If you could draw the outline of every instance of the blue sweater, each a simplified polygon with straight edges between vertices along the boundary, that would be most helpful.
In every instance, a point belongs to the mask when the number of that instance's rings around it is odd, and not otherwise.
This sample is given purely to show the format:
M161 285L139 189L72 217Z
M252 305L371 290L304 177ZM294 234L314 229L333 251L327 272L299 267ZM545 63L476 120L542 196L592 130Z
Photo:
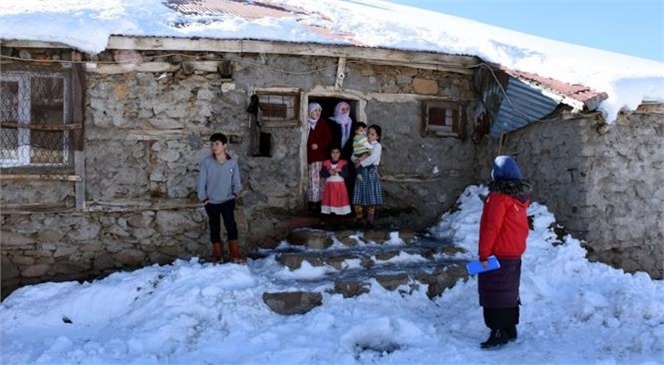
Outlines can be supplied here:
M238 164L236 159L232 159L228 154L227 159L222 165L212 155L208 155L201 163L199 175L197 183L197 191L198 199L203 202L207 200L209 203L218 204L234 199L242 189Z

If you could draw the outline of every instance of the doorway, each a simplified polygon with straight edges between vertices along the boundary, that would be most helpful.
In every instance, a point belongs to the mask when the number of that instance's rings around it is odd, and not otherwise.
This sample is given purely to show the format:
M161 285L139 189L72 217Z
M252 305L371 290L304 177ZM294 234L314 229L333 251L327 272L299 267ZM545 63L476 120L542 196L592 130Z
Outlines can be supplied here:
M361 101L340 97L309 96L308 104L314 102L321 105L322 111L320 120L328 124L332 132L333 141L341 141L341 127L332 119L334 116L334 110L337 104L342 101L348 103L350 107L349 115L352 121L350 132L350 137L348 141L344 146L340 146L342 154L341 158L348 162L349 176L344 180L351 203L355 179L355 166L349 161L352 154L352 138L355 125L358 121L356 117L362 113L357 112ZM306 154L304 155L303 166L308 166ZM307 179L306 185L308 188L311 177L306 173ZM329 159L329 150L326 153ZM338 142L332 144L338 145ZM304 140L307 140L306 135ZM306 146L303 148L306 150Z

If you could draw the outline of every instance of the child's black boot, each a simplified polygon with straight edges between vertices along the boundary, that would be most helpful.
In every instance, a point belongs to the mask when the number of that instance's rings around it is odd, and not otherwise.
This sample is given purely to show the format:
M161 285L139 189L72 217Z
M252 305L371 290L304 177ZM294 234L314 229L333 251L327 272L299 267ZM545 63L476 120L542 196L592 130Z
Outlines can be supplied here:
M502 346L508 343L509 339L507 334L505 330L501 329L492 329L489 337L486 341L481 343L480 346L482 349L486 349L498 347Z
M506 331L509 341L514 341L517 339L518 335L516 326L514 326L507 328Z

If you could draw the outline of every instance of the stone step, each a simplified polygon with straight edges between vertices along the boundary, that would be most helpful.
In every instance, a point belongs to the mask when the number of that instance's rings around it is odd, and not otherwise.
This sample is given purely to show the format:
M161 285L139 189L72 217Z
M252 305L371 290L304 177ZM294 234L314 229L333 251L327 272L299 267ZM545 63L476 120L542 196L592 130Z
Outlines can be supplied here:
M328 283L353 282L359 285L369 284L373 278L387 290L396 290L401 284L416 283L430 284L434 282L447 281L449 276L453 277L452 284L461 278L467 278L467 273L465 269L465 261L450 259L444 260L424 259L423 261L402 263L382 262L370 265L355 267L344 267L340 269L331 270L318 277L309 279L291 279L285 280L275 279L274 284L288 287L295 283L302 288L315 288L322 287ZM436 290L445 288L430 288L430 297L436 297L441 291ZM340 293L347 297L347 293Z
M380 264L389 264L390 260L403 254L420 256L421 258L435 263L437 255L443 255L452 256L459 252L463 252L461 248L450 246L435 246L428 244L414 243L400 246L394 245L366 245L349 248L330 248L323 250L291 250L275 251L274 253L278 262L292 270L301 269L303 261L314 267L328 265L338 270L342 270L346 268L348 260L358 260L361 267L368 269Z
M297 280L300 295L294 296L292 291L265 293L263 298L266 304L276 312L282 314L302 314L312 309L316 306L322 304L322 300L318 300L316 305L311 305L311 297L321 298L320 293L321 287L325 291L332 293L341 294L345 299L371 292L371 279L373 279L384 288L391 291L397 290L404 295L412 294L415 290L419 290L422 285L427 285L427 295L431 300L441 295L445 289L453 287L461 279L466 280L468 276L464 265L454 263L430 272L415 270L409 272L398 268L392 272L374 273L364 273L364 275L342 275L325 279L309 280ZM306 306L307 310L299 311ZM292 281L288 287L294 286ZM343 273L348 274L348 270Z
M334 231L306 228L294 230L290 235L288 243L284 243L272 250L261 250L262 257L273 257L275 261L292 271L302 269L304 262L313 267L329 267L325 273L313 278L297 278L283 279L275 278L272 284L289 288L296 287L302 290L295 295L291 291L266 293L264 300L275 312L284 314L301 313L302 308L313 309L311 297L319 298L315 294L322 290L343 295L346 298L369 293L373 279L386 290L397 290L406 295L427 284L427 295L432 299L438 296L447 288L451 287L460 279L467 279L468 275L465 268L466 260L456 258L455 254L466 251L447 242L419 236L407 230L395 231L380 229L367 231L345 230ZM297 299L306 300L306 303L299 303Z
M379 228L368 230L352 230L348 229L334 230L328 230L313 228L302 228L291 231L287 239L290 245L301 246L313 249L326 249L338 242L345 246L354 247L361 243L376 243L381 244L395 240L399 240L405 243L411 242L417 239L416 233L409 229L394 230L385 228Z
M376 229L363 231L343 229L334 231L328 230L307 228L293 230L290 234L287 239L291 245L302 246L313 249L325 249L333 245L337 241L346 246L353 247L362 242L366 242L383 243L390 240L393 234L402 241L407 242L414 240L416 236L414 232L407 230L395 231L384 229Z

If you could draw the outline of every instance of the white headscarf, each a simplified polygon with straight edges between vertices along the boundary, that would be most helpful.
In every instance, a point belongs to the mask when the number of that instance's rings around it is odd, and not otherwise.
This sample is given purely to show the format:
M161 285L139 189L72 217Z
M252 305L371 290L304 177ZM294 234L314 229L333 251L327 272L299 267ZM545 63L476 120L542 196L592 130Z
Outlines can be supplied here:
M320 118L320 114L318 119L314 119L311 118L311 113L312 111L317 109L322 112L322 108L320 104L318 103L313 102L308 104L308 126L313 129Z
M338 103L335 107L334 114L334 119L341 127L342 131L342 135L341 146L345 145L349 138L351 133L350 129L351 129L352 120L349 115L350 113L350 105L344 101ZM348 107L348 112L344 113L341 112L341 109L344 105Z

